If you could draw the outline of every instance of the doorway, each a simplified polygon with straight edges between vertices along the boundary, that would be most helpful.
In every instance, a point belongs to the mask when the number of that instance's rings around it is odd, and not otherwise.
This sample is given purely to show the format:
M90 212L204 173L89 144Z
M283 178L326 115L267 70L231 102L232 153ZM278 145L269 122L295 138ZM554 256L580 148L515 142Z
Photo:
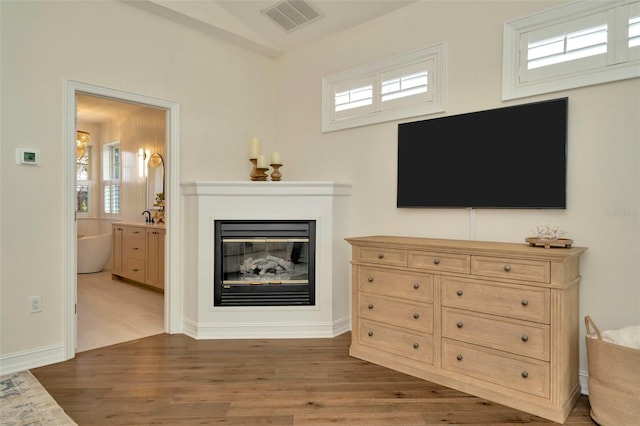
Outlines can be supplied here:
M76 353L163 333L164 329L164 301L162 285L155 287L146 285L149 268L141 268L133 281L115 276L114 260L104 263L105 257L98 259L94 256L110 251L114 241L112 229L114 223L139 223L143 235L147 234L142 212L158 216L164 213L163 207L155 203L154 196L161 193L164 198L164 167L150 168L149 156L163 159L166 155L166 109L76 92L76 119L78 135L76 149L77 171L77 191L76 220L78 236L77 253L78 270L77 283L77 334ZM154 264L165 265L155 254L165 253L163 236L162 247L155 253L146 253L154 258ZM153 229L165 232L165 224L156 224ZM147 251L143 243L134 255ZM134 173L121 173L125 170L134 170ZM161 176L152 181L158 171Z
M65 274L67 283L65 357L69 359L74 357L78 346L78 312L83 307L78 305L77 244L76 219L77 211L76 160L76 130L81 130L80 125L91 127L90 120L95 123L101 109L94 106L108 102L113 108L112 115L141 108L164 112L165 125L162 130L165 167L166 195L163 203L166 232L164 262L165 266L164 275L165 289L162 313L164 317L162 332L175 332L179 327L178 318L173 313L178 312L179 300L175 295L180 293L178 274L177 250L174 246L174 242L179 241L179 196L178 168L179 162L178 105L174 102L92 85L74 81L68 81L66 94L65 129L66 197L65 207L68 211L65 236L66 240L67 262L65 266ZM104 223L96 226L103 232L112 225L103 219ZM96 148L101 149L102 144L114 141L102 139ZM96 104L88 110L83 102ZM136 216L129 215L118 220L130 220ZM104 115L108 112L108 108L102 108ZM94 114L93 118L87 119L89 113ZM98 186L102 179L95 179ZM133 154L128 152L130 161ZM103 191L98 191L101 198ZM139 197L146 200L146 195ZM141 214L143 209L135 214ZM101 274L106 277L111 274Z

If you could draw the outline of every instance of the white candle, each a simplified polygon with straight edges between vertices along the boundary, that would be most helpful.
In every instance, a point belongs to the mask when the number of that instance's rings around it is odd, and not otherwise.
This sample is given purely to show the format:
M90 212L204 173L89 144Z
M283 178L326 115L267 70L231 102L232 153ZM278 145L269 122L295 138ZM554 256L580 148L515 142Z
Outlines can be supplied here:
M267 161L264 155L258 155L257 160L257 168L268 168Z
M260 142L258 138L254 136L251 140L250 147L250 159L257 159L257 158L260 153Z
M282 164L281 152L273 152L271 156L271 164Z

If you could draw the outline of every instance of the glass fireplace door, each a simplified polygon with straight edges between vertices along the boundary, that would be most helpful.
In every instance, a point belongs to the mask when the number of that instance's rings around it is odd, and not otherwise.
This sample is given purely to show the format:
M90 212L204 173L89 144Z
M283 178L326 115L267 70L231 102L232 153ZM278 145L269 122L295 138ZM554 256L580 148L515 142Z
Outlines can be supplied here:
M314 275L315 267L314 251L315 222L306 220L301 227L299 222L267 221L263 222L249 221L226 221L220 224L216 223L216 240L214 306L306 305L314 304Z

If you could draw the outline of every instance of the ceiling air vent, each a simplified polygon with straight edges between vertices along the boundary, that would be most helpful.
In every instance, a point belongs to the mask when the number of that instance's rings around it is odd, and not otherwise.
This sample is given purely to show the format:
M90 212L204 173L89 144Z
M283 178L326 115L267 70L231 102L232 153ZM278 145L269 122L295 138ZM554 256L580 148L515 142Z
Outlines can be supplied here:
M287 32L293 31L303 25L316 20L322 17L319 11L312 6L308 1L300 0L285 0L275 4L261 12L270 18L283 29Z

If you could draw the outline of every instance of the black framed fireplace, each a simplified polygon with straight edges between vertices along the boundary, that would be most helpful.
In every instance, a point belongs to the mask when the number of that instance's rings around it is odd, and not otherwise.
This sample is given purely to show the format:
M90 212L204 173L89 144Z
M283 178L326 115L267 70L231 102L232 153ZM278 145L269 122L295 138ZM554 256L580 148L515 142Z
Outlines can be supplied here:
M316 224L314 220L214 220L214 306L270 306L315 305L315 230Z

